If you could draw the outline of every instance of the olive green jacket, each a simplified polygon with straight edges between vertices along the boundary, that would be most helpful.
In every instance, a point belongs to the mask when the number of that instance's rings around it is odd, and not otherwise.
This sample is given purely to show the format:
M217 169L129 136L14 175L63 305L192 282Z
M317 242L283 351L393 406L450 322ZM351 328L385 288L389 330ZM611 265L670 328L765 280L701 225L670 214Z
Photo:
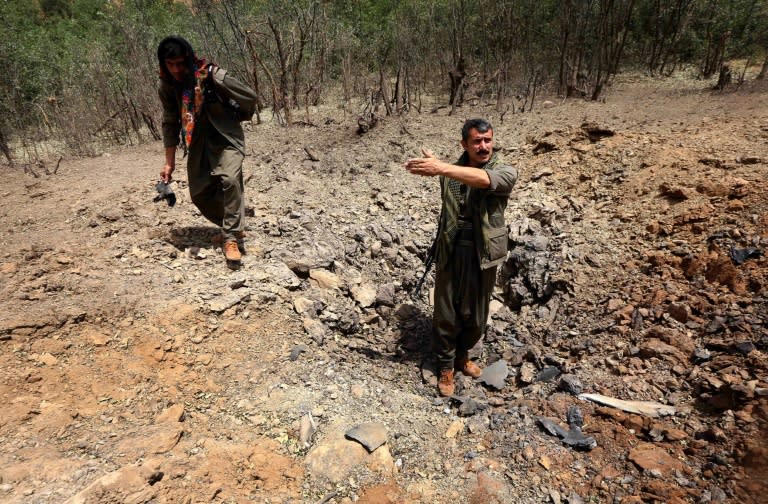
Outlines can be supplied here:
M222 68L214 67L212 74L216 94L222 99L213 100L207 99L203 107L202 116L198 121L207 121L223 136L245 156L244 133L240 123L251 119L256 110L257 96L251 88L232 77ZM164 147L174 147L179 144L181 128L181 106L182 92L181 87L165 79L159 79L158 93L163 107L162 126L162 132ZM194 136L193 143L197 140Z
M504 214L511 191L518 177L517 169L502 162L495 152L489 161L482 167L489 176L490 186L485 189L468 187L466 195L467 214L471 217L475 238L475 245L481 269L487 269L498 265L506 259L508 248L508 232L504 218ZM438 267L444 267L453 251L453 244L446 230L446 212L442 211L439 225L436 261ZM448 180L441 175L440 180L442 200L444 206L448 187ZM456 164L460 166L467 166L468 157L465 151Z

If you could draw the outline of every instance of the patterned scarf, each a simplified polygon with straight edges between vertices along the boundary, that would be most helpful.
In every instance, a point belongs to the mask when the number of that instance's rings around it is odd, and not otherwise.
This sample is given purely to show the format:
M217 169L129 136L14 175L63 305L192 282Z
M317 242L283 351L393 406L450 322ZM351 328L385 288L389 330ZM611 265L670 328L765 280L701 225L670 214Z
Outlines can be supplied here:
M194 73L194 86L183 90L182 95L181 120L182 124L182 141L185 149L191 145L196 121L199 117L203 106L206 81L209 74L209 68L204 59L197 60L198 67Z
M463 195L461 190L463 184L451 178L444 177L443 182L445 186L443 191L444 195L445 231L447 233L449 242L452 244L455 240L458 230L458 222L461 209L464 204L467 191L466 187Z

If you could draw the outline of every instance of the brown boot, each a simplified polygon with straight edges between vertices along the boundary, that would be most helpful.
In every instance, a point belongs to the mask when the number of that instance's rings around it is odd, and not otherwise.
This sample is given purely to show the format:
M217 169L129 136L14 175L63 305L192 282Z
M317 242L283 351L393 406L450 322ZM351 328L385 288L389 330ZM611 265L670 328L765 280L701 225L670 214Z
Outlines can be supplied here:
M477 378L481 376L482 370L477 364L466 357L462 358L458 358L455 360L454 367L457 371L461 371L465 375L469 376L473 378Z
M454 374L453 370L447 369L441 369L439 375L438 388L440 395L445 397L453 395L455 391Z
M212 244L217 247L223 245L224 241L224 234L220 233L213 236L211 240ZM240 231L235 233L235 237L238 242L243 241L246 235L244 231Z
M224 242L223 249L226 260L230 262L241 262L241 254L239 250L238 245L236 240L229 240Z

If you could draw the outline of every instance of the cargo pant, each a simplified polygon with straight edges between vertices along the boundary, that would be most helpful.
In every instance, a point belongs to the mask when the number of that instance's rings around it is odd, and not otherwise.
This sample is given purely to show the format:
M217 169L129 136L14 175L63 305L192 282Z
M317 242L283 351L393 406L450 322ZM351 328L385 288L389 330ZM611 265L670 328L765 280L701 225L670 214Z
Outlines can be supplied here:
M476 352L475 348L485 331L490 300L495 283L497 267L481 270L471 230L460 230L451 255L444 267L436 269L434 300L433 331L433 350L436 356L438 369L453 369L455 360L459 358L473 357Z
M237 238L237 233L244 231L245 214L244 185L242 172L243 154L211 125L203 122L198 127L199 140L193 143L189 151L189 158L187 168L190 193L193 202L205 218L221 228L225 241Z

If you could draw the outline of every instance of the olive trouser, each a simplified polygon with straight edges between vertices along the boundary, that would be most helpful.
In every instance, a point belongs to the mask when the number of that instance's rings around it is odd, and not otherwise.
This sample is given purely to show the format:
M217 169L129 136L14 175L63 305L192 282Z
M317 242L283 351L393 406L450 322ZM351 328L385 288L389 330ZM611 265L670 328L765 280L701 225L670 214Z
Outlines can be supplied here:
M497 267L492 267L484 270L480 268L471 230L461 229L459 233L451 256L444 267L436 270L433 325L433 349L436 355L438 369L453 369L456 358L469 358L470 353L480 340L485 331L490 300L495 283Z
M190 193L193 202L205 218L221 228L225 240L236 239L238 233L244 230L245 203L244 198L244 185L242 172L243 154L224 137L210 123L204 123L197 126L198 141L193 143L189 151L189 158L187 167Z

